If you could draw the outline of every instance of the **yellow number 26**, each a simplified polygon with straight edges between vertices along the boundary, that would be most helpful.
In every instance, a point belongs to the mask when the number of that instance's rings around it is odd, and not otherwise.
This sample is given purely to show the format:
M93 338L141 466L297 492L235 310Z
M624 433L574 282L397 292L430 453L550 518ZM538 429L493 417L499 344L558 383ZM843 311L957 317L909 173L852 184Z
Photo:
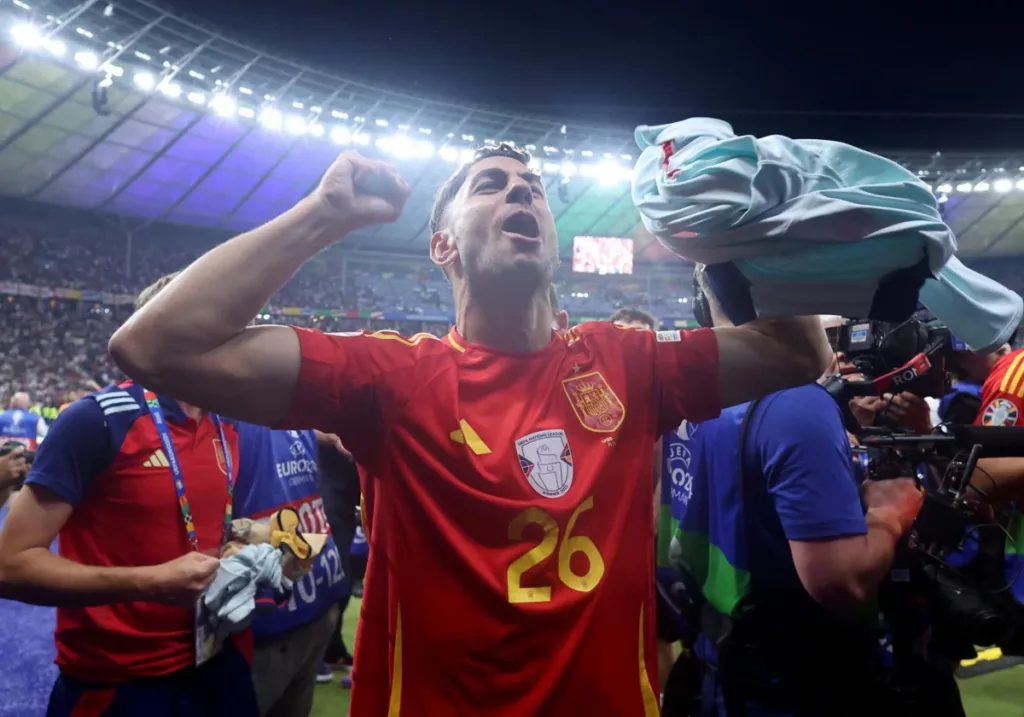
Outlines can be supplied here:
M509 540L520 541L527 526L533 524L540 526L544 534L540 542L510 564L507 571L508 599L511 604L547 602L551 600L552 587L548 585L525 587L521 585L524 573L537 566L558 552L558 576L562 584L571 589L584 593L592 591L600 582L605 572L605 565L597 547L590 538L583 536L571 536L580 514L593 508L594 501L592 495L578 506L567 522L564 538L559 546L559 526L553 517L541 508L531 507L518 514L509 525ZM577 575L571 569L571 558L574 553L581 553L586 556L589 566L585 574Z

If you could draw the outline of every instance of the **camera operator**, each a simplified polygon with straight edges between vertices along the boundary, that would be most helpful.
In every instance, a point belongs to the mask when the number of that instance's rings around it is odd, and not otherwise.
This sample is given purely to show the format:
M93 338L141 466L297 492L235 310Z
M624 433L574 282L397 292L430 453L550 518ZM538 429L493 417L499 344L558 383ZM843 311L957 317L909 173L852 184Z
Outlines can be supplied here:
M673 501L680 525L672 546L673 563L701 588L700 631L695 647L704 674L698 715L859 715L896 705L897 696L887 689L873 622L857 613L889 570L898 540L913 522L923 497L910 479L870 482L863 487L864 512L854 476L850 449L839 409L830 395L816 383L776 393L753 403L726 409L718 419L680 428L685 475L679 501ZM702 325L729 326L699 265L695 274L695 314Z

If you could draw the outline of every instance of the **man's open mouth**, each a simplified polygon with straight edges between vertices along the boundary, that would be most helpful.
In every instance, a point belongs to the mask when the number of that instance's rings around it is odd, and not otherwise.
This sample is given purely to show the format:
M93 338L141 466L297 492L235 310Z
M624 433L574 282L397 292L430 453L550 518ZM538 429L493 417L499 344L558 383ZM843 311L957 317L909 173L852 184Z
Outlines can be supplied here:
M512 234L517 234L527 238L535 239L539 238L540 232L539 224L536 218L530 213L523 211L518 211L507 218L502 226L502 231Z

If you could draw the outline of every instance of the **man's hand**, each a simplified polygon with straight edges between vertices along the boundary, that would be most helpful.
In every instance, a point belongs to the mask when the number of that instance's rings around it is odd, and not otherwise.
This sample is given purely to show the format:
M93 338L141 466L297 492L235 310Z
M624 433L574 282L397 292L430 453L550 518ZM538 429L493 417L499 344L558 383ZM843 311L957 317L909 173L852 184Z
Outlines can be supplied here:
M22 480L26 477L28 470L25 454L25 449L19 447L0 457L0 488L12 485Z
M379 224L394 222L399 216L412 189L400 176L396 168L384 162L365 158L355 152L349 151L341 154L327 170L314 193L315 198L325 207L332 221L337 222L339 237L359 229Z
M861 488L862 496L866 510L866 518L869 523L876 521L883 524L892 531L897 539L909 530L923 505L924 495L912 478L900 478L877 481L865 481Z
M144 591L152 595L151 599L159 603L189 607L193 606L198 598L214 580L220 563L220 559L198 552L190 552L176 559L152 568L144 587Z
M347 450L338 435L325 433L316 429L315 433L318 445L325 448L329 448L337 451L350 462L354 460L351 452Z
M863 426L873 425L877 415L881 414L901 426L919 433L929 433L932 429L930 408L925 400L914 394L907 392L902 392L894 395L889 393L878 396L862 396L851 399L851 409L858 422Z

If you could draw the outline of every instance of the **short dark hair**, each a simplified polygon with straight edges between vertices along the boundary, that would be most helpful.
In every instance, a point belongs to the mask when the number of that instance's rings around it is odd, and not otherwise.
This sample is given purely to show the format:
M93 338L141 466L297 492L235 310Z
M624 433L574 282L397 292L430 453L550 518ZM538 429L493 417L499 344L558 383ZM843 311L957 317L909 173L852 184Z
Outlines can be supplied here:
M609 320L614 323L641 323L653 329L657 328L659 324L653 315L643 310L634 308L624 307L616 310Z
M180 274L180 270L161 277L140 292L135 301L134 308L137 311L148 303Z
M531 162L531 155L527 151L507 142L502 142L497 144L486 144L478 148L471 159L460 166L443 184L436 196L431 212L428 226L431 234L436 233L442 225L445 213L448 207L458 193L468 177L471 169L475 163L493 157L509 157L527 165Z

